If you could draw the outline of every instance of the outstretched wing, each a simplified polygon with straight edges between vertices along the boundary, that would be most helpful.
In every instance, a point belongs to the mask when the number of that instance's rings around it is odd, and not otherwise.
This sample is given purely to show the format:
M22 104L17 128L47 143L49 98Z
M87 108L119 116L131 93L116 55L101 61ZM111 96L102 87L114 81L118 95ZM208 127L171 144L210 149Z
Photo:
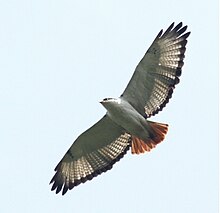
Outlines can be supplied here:
M174 28L174 23L172 23L168 29L163 33L163 30L161 30L148 50L138 65L133 75L122 96L126 100L140 113L144 116L149 117L157 113L165 107L171 97L176 84L179 82L179 77L181 74L181 69L183 65L184 54L186 49L185 47L187 43L187 38L191 32L184 33L188 27L186 26L182 27L182 23L180 23Z
M56 189L56 193L59 193L63 188L62 194L64 195L67 191L80 184L95 177L100 174L112 168L113 164L119 160L125 155L131 144L131 136L124 131L121 127L115 124L106 114L102 119L89 129L80 135L69 149L55 169L56 172L50 183L54 183L53 184L51 191Z

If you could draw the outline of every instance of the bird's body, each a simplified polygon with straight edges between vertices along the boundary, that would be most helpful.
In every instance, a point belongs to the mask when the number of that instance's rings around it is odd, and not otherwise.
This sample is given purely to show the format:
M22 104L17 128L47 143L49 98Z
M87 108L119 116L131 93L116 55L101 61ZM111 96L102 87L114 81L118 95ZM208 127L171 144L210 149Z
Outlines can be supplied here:
M168 125L147 120L163 109L169 101L172 95L175 85L179 83L179 78L181 74L186 44L190 32L185 33L187 26L182 27L182 22L175 26L173 22L165 32L161 30L144 56L137 66L133 75L122 95L118 98L106 98L101 101L102 105L107 109L106 115L90 128L81 134L75 141L56 167L55 170L56 172L50 183L53 183L52 188L57 194L62 190L63 195L69 190L81 183L83 183L112 168L112 166L124 156L131 146L131 154L140 154L155 148L157 144L163 141L168 130Z
M129 132L131 135L136 136L143 140L146 140L150 138L150 132L151 128L146 119L139 113L137 111L134 107L125 100L122 98L112 98L105 101L105 100L101 102L103 106L107 109L107 116L109 116L112 120L114 122L118 125L122 127L125 131Z

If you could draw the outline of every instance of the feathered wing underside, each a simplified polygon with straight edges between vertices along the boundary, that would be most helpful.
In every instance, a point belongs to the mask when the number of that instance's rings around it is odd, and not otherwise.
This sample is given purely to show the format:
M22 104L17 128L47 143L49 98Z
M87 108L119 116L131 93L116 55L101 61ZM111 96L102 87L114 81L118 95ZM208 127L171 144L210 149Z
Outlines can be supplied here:
M81 135L80 135L67 152L55 169L56 172L50 183L53 183L51 190L56 190L56 193L58 193L62 190L63 195L69 190L78 185L92 179L94 177L112 168L113 164L120 160L124 156L131 145L131 136L128 134L120 127L114 123L106 115L97 123Z
M161 30L148 50L138 65L133 75L122 96L126 100L140 113L144 116L149 117L156 114L165 107L171 97L176 84L179 82L179 78L181 74L181 69L183 65L184 54L186 49L187 38L191 32L184 33L188 27L186 26L182 27L182 23L180 23L174 28L174 23L164 32Z

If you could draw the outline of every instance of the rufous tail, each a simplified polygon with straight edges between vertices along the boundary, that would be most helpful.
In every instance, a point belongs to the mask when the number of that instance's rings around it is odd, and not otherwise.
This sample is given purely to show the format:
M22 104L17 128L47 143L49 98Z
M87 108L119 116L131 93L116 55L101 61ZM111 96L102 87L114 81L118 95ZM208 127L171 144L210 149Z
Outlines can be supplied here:
M150 133L151 137L146 140L139 139L138 137L134 136L132 136L132 143L131 150L132 154L138 154L143 153L147 151L149 152L152 148L155 148L157 144L163 141L168 130L168 126L169 125L160 123L149 121L147 121L150 127Z

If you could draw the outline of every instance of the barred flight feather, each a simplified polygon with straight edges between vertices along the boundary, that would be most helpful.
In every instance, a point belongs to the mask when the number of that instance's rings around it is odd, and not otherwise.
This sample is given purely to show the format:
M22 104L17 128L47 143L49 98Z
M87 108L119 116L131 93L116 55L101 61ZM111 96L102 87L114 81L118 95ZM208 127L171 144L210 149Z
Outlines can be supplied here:
M112 143L98 150L91 153L86 154L80 158L72 162L60 162L56 168L57 172L51 181L51 183L53 182L52 190L56 189L56 193L59 193L63 189L62 194L66 193L68 189L72 189L73 187L92 179L94 177L112 168L113 164L120 160L124 156L131 145L131 137L129 133L125 133L119 137Z
M156 114L164 108L169 101L172 95L175 85L179 83L179 78L181 74L181 69L184 64L183 61L185 56L184 54L186 49L187 39L190 33L191 32L183 33L187 30L187 26L182 27L182 23L179 23L175 28L173 22L165 32L161 31L157 36L152 44L136 68L135 72L132 77L127 87L121 97L126 100L140 113L144 116L149 117ZM137 88L136 82L138 82L139 89L137 91L136 86Z

